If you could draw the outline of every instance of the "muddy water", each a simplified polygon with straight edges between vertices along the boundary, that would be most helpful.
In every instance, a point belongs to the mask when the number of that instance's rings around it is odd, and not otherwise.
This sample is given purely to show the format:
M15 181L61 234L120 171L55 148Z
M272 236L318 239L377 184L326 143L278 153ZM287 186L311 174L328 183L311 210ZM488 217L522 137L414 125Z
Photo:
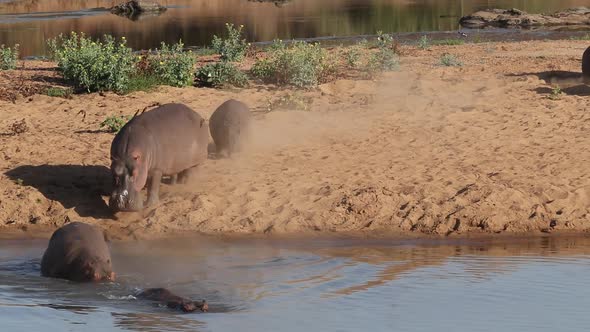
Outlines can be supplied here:
M74 331L81 330L106 331L435 331L583 331L590 323L587 309L590 304L590 289L587 284L590 267L590 239L543 239L494 243L462 242L441 244L410 242L358 242L340 240L286 241L253 241L225 242L200 239L189 239L113 245L113 260L120 279L115 283L97 285L77 284L39 277L39 258L47 241L39 240L3 240L0 244L0 319L3 331ZM134 299L135 290L150 287L167 287L184 296L209 300L211 313L184 314Z
M46 54L46 39L72 31L80 31L94 37L110 34L120 37L126 35L132 48L143 49L157 47L161 41L175 42L181 39L189 46L200 46L209 44L213 34L223 33L225 22L245 25L249 41L267 41L276 38L307 38L329 36L346 36L373 34L378 30L389 32L445 31L459 29L458 20L461 16L483 8L495 7L506 8L515 7L531 12L547 12L575 6L589 5L587 0L539 0L533 1L511 0L339 0L279 0L275 2L252 0L159 0L170 9L160 16L144 16L134 20L118 17L104 10L121 1L109 0L0 0L0 44L20 44L23 56Z

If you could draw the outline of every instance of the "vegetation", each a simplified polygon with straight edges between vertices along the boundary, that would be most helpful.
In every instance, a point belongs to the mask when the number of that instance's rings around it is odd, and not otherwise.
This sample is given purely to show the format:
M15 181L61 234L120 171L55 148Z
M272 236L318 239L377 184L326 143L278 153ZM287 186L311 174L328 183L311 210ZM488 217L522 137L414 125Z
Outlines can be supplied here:
M428 36L424 35L418 41L418 47L423 50L428 49L431 47L431 40Z
M440 40L435 40L431 42L435 45L446 45L451 46L458 45L462 45L466 42L464 40L460 39L444 39Z
M590 33L587 33L581 36L571 36L570 39L573 40L583 40L585 41L590 40Z
M100 128L106 128L106 130L113 133L117 133L131 118L131 116L108 116L104 121L100 123Z
M349 48L344 51L344 57L347 64L350 68L357 68L359 65L361 58L362 53L362 49L360 45L356 45Z
M11 48L4 45L0 45L0 70L6 70L15 69L19 54L19 45L17 44Z
M75 87L89 91L113 91L119 93L127 93L140 90L148 91L159 85L168 85L178 87L192 86L195 82L200 86L219 87L233 86L242 87L248 86L249 74L265 82L304 88L312 87L329 80L337 74L342 74L347 70L354 69L353 72L372 75L379 72L397 69L400 64L396 46L392 36L379 31L377 40L369 42L365 40L338 53L329 53L317 43L309 43L298 41L287 43L277 39L257 57L249 72L245 72L241 63L246 57L250 45L243 36L243 26L235 27L231 24L226 24L227 33L222 37L214 36L210 48L203 48L196 51L185 51L183 41L170 45L162 42L160 47L154 51L142 52L142 55L133 54L124 37L119 40L105 34L101 40L92 40L84 35L73 32L66 36L61 35L48 42L51 56L57 63L59 72ZM219 56L216 62L205 64L195 70L198 55L210 55L215 51ZM67 97L72 92L50 87L46 92L50 96ZM422 44L429 45L430 41L427 37L423 37ZM105 127L114 120L105 121Z
M241 39L242 35L243 25L240 25L238 29L234 28L233 24L226 23L226 27L228 35L225 39L223 39L215 35L212 41L212 47L221 57L221 61L228 61L233 62L242 60L246 52L248 45L245 39Z
M440 64L444 66L461 66L464 64L454 55L450 54L446 53L447 54L443 54L440 59Z
M208 64L198 69L196 75L197 82L202 86L215 87L223 87L229 85L239 87L243 87L247 85L248 81L246 74L236 67L233 63L223 61L212 64Z
M46 90L46 95L52 97L70 98L73 91L69 88L67 88L51 87Z
M390 35L384 34L380 31L378 32L377 47L378 49L376 53L373 53L369 59L367 66L367 70L371 73L382 71L389 71L397 69L399 66L399 59L395 51L393 37Z
M126 90L129 83L129 78L134 70L134 58L131 49L127 47L125 38L118 42L111 36L105 35L102 41L95 41L85 37L83 33L79 35L73 31L68 38L61 35L49 41L49 46L52 57L57 61L58 68L66 80L72 81L74 85L90 92L110 90L118 92Z
M558 86L557 86L552 89L551 93L548 98L552 100L557 100L561 98L562 91L560 87Z
M253 75L266 81L279 84L290 85L298 87L309 87L314 86L321 82L331 69L327 61L327 53L318 43L310 44L298 41L289 46L280 40L275 40L267 52L266 57L257 60L252 69Z
M148 57L149 61L149 70L157 77L152 79L154 81L158 80L160 83L172 86L181 87L193 85L194 77L194 68L196 60L191 51L185 52L183 50L184 45L181 40L179 43L170 46L163 42L162 41L160 50L156 50L156 54L152 56Z

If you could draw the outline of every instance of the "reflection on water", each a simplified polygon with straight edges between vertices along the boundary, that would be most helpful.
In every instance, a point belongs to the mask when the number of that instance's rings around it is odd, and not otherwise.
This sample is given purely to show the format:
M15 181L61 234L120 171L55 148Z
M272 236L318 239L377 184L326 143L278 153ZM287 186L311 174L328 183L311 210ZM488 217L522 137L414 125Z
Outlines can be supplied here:
M590 322L586 310L590 302L590 291L586 285L586 277L590 271L590 239L578 237L485 242L461 241L450 243L335 240L317 239L306 241L226 241L196 238L120 244L113 245L113 262L120 279L115 283L79 284L39 277L39 258L47 241L0 241L0 320L7 331L34 330L43 325L45 329L72 330L81 325L92 330L149 331L254 331L270 330L291 331L434 331L582 331ZM144 287L166 287L183 296L195 299L208 299L211 313L183 314L158 305L137 300L132 294Z
M533 1L511 0L339 0L294 0L277 5L271 1L227 0L160 0L161 4L170 8L162 15L134 21L113 15L97 8L108 8L120 1L109 0L17 0L6 2L0 1L0 44L20 44L24 56L46 54L45 40L70 31L82 31L94 37L108 34L127 37L132 48L141 49L157 47L160 41L175 42L181 38L188 46L206 46L214 34L223 34L225 22L245 25L249 41L267 41L276 38L305 38L325 36L348 36L364 34L373 34L378 30L390 32L443 31L459 29L458 20L461 16L483 8L497 7L506 8L516 7L531 12L548 12L575 6L589 5L586 0L543 0Z

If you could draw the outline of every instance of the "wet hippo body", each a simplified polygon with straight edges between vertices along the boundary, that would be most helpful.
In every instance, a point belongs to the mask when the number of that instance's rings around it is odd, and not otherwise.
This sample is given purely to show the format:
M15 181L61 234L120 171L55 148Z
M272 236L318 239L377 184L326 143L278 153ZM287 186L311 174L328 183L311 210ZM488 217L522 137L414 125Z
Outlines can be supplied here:
M221 154L225 151L230 158L232 153L240 151L244 142L248 137L250 126L250 118L251 114L249 108L243 103L233 99L229 99L218 107L211 116L209 122L209 128L216 147L217 153Z
M41 267L41 274L46 277L61 278L79 282L88 281L114 280L115 275L112 271L111 257L109 248L106 242L105 235L102 230L95 226L79 222L71 222L55 231L52 235L47 248L42 258Z
M110 199L109 204L113 210L124 211L137 211L143 209L143 201L140 193L144 186L148 183L148 192L147 207L156 204L159 199L159 189L162 176L170 176L173 183L179 182L186 183L190 172L207 159L208 134L204 119L197 113L185 105L174 103L169 103L135 116L120 130L113 140L111 147L111 167L114 189Z
M582 70L583 76L585 79L589 79L590 77L590 47L588 47L584 52L582 58Z
M158 302L165 304L170 308L175 309L179 309L185 312L192 312L198 310L200 310L204 312L208 311L208 304L204 301L193 301L176 295L164 288L149 288L141 292L136 296L139 298L150 300Z

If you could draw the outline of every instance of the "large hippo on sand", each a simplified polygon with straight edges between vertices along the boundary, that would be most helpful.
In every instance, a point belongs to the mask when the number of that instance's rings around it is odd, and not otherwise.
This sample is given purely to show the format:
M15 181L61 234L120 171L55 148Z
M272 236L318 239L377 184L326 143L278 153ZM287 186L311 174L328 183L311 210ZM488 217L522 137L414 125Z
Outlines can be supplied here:
M113 140L111 147L111 169L114 188L109 201L109 205L113 210L124 211L139 211L144 207L141 191L147 182L148 189L147 207L156 204L159 199L159 189L162 176L171 176L173 184L177 182L185 183L189 174L197 166L207 159L208 134L204 119L197 113L185 105L176 103L169 103L135 116L120 130Z
M155 301L167 305L167 307L175 309L179 309L185 312L192 312L198 310L205 312L208 311L208 305L205 300L201 301L193 301L176 295L171 292L167 289L163 288L150 288L140 292L137 296L139 298Z
M114 280L115 275L112 269L110 251L103 231L97 227L80 222L71 222L58 229L52 234L47 248L42 258L41 267L41 276L67 279L74 281L91 281Z
M230 158L232 153L240 151L243 144L249 134L250 124L250 118L251 114L249 108L243 103L233 99L229 99L219 106L210 117L209 124L210 132L216 146L217 153L221 153L225 151Z

